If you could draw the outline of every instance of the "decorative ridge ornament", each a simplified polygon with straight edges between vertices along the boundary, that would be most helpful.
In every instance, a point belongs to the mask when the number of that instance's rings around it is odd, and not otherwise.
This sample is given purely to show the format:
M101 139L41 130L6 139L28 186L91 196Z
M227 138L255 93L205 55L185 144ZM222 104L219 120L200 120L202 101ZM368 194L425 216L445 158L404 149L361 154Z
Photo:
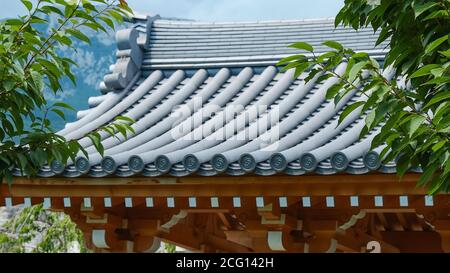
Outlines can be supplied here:
M105 75L104 80L100 85L101 92L105 93L116 90L120 90L126 87L140 70L143 62L143 50L148 47L153 21L161 17L157 15L155 16L147 16L147 24L145 37L141 37L141 33L136 28L136 26L118 31L116 33L116 40L118 49L116 54L117 62L111 66L110 74Z
M107 74L104 78L104 87L101 91L104 93L114 90L119 90L125 88L135 75L138 73L142 63L143 53L137 42L138 35L138 31L133 28L126 29L117 31L116 38L118 50L116 55L117 57L117 61L115 65L113 65L111 74Z

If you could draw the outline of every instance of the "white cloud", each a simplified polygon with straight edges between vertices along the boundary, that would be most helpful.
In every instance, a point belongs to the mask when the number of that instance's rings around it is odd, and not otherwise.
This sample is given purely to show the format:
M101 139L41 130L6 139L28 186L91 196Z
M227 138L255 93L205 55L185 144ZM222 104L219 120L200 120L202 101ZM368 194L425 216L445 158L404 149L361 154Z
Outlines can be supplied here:
M99 43L103 45L104 46L110 46L114 44L115 46L115 41L114 34L109 33L99 32L95 37Z
M80 46L75 50L70 50L66 49L64 53L66 58L67 57L74 61L77 65L72 68L78 79L90 87L95 88L97 87L99 83L103 78L103 76L107 73L109 66L115 62L113 58L113 51L107 48L99 52L88 46ZM106 54L102 54L106 51Z
M44 91L44 95L47 101L50 102L67 101L67 99L73 97L77 91L76 90L75 88L63 88L63 91L60 91L55 94L51 91L47 90Z

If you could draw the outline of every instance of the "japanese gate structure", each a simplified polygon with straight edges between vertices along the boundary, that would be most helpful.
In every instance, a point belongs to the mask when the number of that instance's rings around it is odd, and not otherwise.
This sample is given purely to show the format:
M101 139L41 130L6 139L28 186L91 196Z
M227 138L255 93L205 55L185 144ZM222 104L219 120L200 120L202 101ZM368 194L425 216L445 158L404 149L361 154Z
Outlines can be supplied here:
M89 98L90 109L77 112L77 121L68 124L59 133L67 139L78 139L89 153L89 158L80 157L66 166L56 162L41 170L38 178L16 177L12 188L2 185L0 205L32 204L43 203L45 207L69 214L83 232L89 247L100 252L153 252L163 240L194 251L216 252L370 252L367 246L379 244L381 252L450 252L450 198L446 193L428 197L424 189L416 187L420 170L411 170L400 182L395 173L395 162L383 163L379 155L384 146L370 150L371 141L380 128L376 128L360 140L359 134L364 124L364 113L356 111L337 126L338 115L345 105L363 99L356 91L351 92L336 105L325 97L328 88L336 82L335 77L318 84L315 78L305 83L306 73L295 79L293 70L282 73L276 64L281 58L299 52L286 46L297 41L310 42L319 53L327 50L320 44L327 40L336 40L357 51L365 51L382 63L387 45L374 46L377 36L370 28L357 31L341 27L334 28L334 19L251 22L202 22L162 18L158 16L135 16L129 29L117 31L117 60L100 86L103 95ZM112 121L120 115L132 118L135 133L127 138L102 133L105 158L99 155L86 134ZM336 68L336 74L345 71L344 63Z

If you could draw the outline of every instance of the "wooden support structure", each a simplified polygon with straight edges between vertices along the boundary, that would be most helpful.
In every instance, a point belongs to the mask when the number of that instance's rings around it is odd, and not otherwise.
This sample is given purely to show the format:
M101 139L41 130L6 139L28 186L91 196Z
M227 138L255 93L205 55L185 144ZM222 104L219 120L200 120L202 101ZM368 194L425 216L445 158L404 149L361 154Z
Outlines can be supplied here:
M50 209L67 213L84 233L87 246L99 252L153 252L158 248L161 241L170 242L193 251L208 252L366 252L450 252L450 195L442 194L431 197L415 185L419 175L407 174L400 183L394 175L381 174L317 176L227 177L143 178L94 178L38 178L32 179L16 178L12 187L1 185L0 205L14 205L24 203L36 204L44 202Z

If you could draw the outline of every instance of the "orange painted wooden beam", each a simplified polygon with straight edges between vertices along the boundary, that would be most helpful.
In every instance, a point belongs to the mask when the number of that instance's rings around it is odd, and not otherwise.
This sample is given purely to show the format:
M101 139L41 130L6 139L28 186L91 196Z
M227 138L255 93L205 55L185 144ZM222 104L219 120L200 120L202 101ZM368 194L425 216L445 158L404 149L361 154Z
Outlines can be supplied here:
M151 196L156 197L217 196L307 196L350 195L395 195L426 194L426 189L415 187L420 174L406 174L400 183L398 177L391 174L380 174L350 175L340 174L325 176L321 175L291 176L250 176L234 177L230 176L202 177L197 176L177 178L170 177L156 178L135 177L125 178L108 177L104 178L89 178L85 177L77 178L54 177L50 178L15 178L10 190L6 184L1 186L1 196L51 197L84 196L99 197L103 196L116 197L140 197Z

